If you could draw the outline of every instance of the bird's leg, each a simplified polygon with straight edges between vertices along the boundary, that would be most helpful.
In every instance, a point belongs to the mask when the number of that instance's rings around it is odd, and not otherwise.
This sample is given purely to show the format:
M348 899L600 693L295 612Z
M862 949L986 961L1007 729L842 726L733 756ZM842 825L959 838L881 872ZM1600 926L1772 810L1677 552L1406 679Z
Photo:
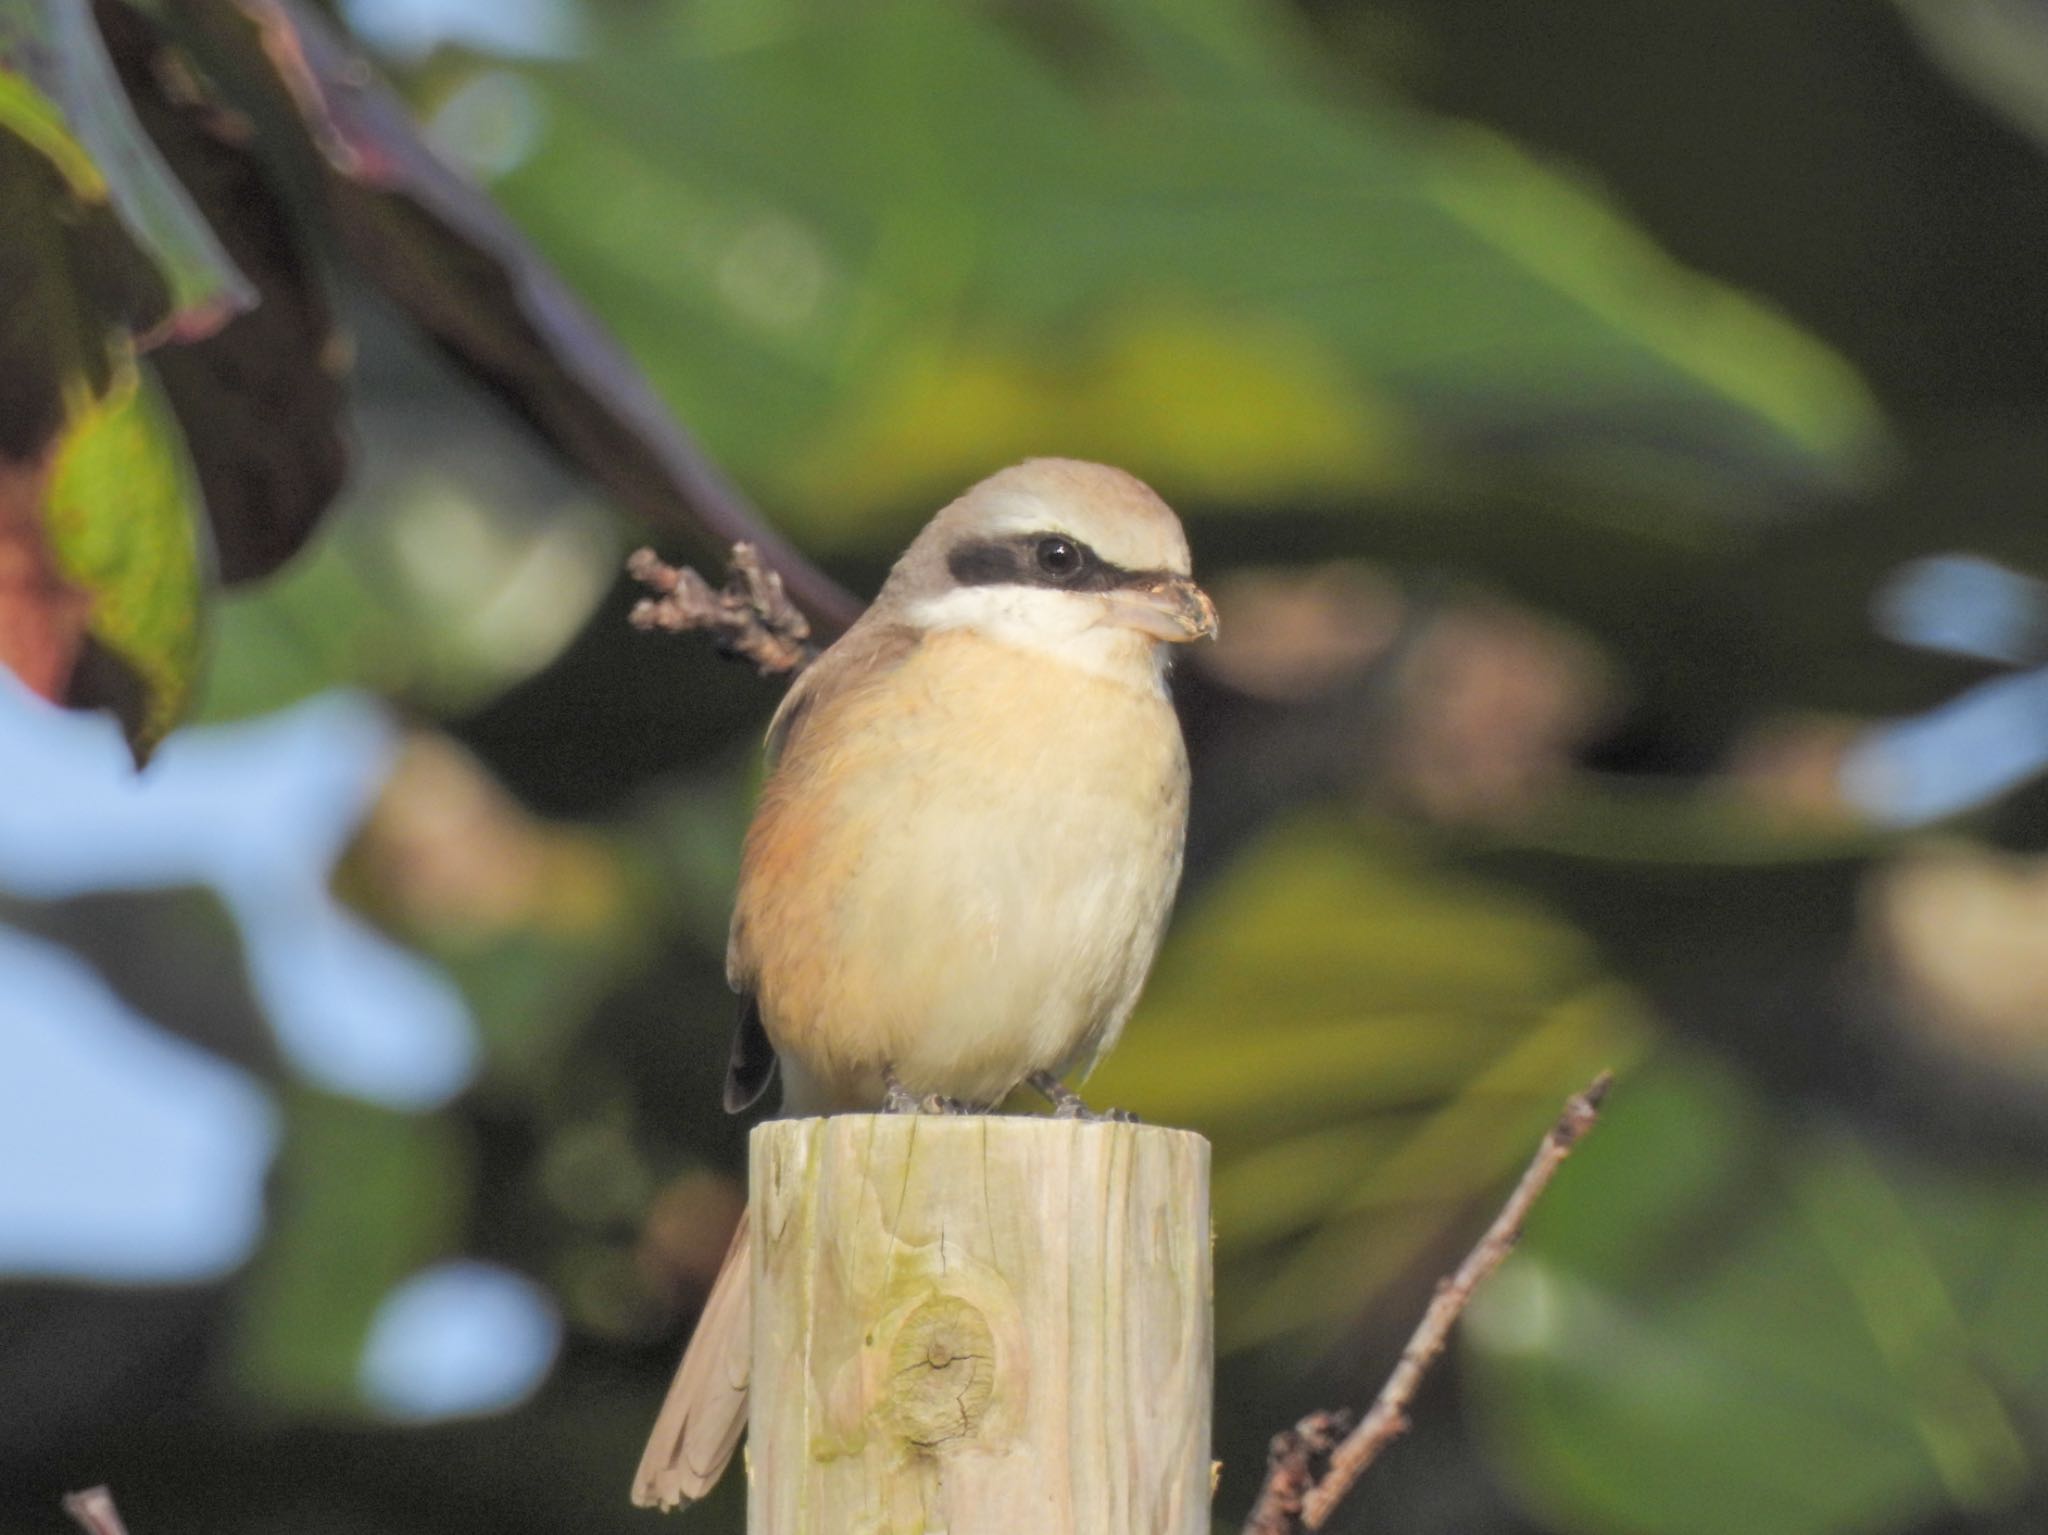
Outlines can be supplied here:
M1098 1112L1089 1109L1082 1098L1050 1071L1038 1071L1027 1077L1025 1082L1053 1105L1055 1118L1122 1123L1136 1123L1136 1116L1127 1111L1114 1109Z
M883 1073L885 1088L883 1112L889 1114L917 1113L947 1115L977 1112L977 1106L935 1093L919 1097L904 1087L892 1066L885 1066Z
M883 1073L885 1088L883 1112L889 1114L918 1113L921 1107L920 1100L903 1086L892 1065L884 1067Z

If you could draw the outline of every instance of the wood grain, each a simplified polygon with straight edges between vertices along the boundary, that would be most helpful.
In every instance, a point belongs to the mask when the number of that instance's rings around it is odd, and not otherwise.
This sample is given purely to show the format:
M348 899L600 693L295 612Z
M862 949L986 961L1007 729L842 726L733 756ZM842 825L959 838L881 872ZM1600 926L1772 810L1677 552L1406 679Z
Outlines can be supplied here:
M1026 1118L851 1115L764 1123L751 1137L755 1304L749 1457L751 1535L1192 1535L1210 1529L1211 1295L1207 1143L1192 1133L1145 1126Z

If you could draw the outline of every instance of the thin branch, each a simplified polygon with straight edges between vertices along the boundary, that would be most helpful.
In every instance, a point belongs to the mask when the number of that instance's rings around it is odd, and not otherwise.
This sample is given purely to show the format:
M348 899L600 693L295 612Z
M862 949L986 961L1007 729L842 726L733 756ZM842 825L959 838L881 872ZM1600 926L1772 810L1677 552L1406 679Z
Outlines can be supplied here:
M103 1485L65 1495L62 1499L62 1506L66 1514L89 1535L127 1535L126 1528L117 1508L110 1488Z
M814 657L809 622L788 596L781 577L764 563L754 545L743 541L734 545L724 586L715 589L692 568L669 566L647 547L635 551L627 561L628 572L657 595L639 600L628 617L636 628L669 632L706 631L723 654L751 661L763 675L796 673Z
M1274 1437L1270 1445L1266 1480L1244 1527L1244 1535L1293 1535L1299 1528L1303 1500L1327 1471L1329 1455L1352 1426L1354 1415L1347 1410L1314 1412Z
M1266 1481L1243 1535L1290 1535L1324 1528L1345 1496L1382 1451L1411 1426L1406 1412L1477 1287L1503 1262L1519 1240L1528 1215L1567 1156L1597 1122L1600 1107L1612 1083L1612 1073L1602 1072L1585 1090L1570 1099L1497 1216L1454 1274L1440 1283L1428 1309L1368 1413L1327 1455L1327 1467L1304 1485L1316 1458L1311 1445L1295 1453L1286 1433L1276 1438ZM1306 1440L1311 1425L1326 1421L1329 1415L1315 1413L1292 1432Z

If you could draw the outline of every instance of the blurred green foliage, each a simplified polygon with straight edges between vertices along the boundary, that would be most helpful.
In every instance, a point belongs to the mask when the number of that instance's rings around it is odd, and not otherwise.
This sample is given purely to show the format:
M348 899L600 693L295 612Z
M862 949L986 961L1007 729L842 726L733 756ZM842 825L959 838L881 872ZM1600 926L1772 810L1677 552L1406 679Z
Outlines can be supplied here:
M1733 490L1719 471L1732 459L1747 497L1758 481L1809 484L1849 472L1878 431L1866 394L1834 357L1761 307L1676 269L1585 191L1480 130L1427 124L1320 87L1301 25L1275 6L1205 3L1053 9L1037 23L1001 10L909 3L781 12L743 4L610 9L592 16L588 58L524 75L525 107L540 124L532 155L493 187L601 311L636 317L626 340L685 416L815 546L859 544L868 511L904 533L906 510L1048 442L1128 461L1182 494L1245 502L1437 481L1504 442L1517 459L1576 468L1618 454L1692 487Z
M1947 1507L1983 1517L2010 1505L2033 1473L2044 1339L2031 1301L2047 1278L2039 1218L2048 1190L2039 1170L1973 1178L1881 1152L1833 1116L1799 1128L1775 1120L1766 1102L1708 1061L1678 1054L1630 1084L1634 1089L1545 1216L1543 1235L1474 1319L1484 1346L1474 1355L1486 1426L1538 1502L1572 1528L1788 1531L1910 1527Z
M1621 1073L1606 1123L1570 1165L1348 1527L1473 1532L1935 1532L2039 1529L2048 1517L2048 1077L2038 958L2019 943L2008 989L1979 996L1921 964L1886 876L1918 843L1847 796L1846 755L1884 715L1930 708L1988 675L1982 664L1896 649L1869 633L1870 593L1896 561L1958 547L2048 563L2039 530L2041 380L1986 344L1999 395L1904 389L1934 321L2048 353L2048 276L1915 295L1911 263L1848 268L1772 190L1782 179L1897 222L1936 218L1891 138L1838 163L1839 106L1803 84L1844 78L1907 103L1937 165L1982 185L1924 238L1963 247L2012 235L2012 200L2048 192L2048 170L1943 74L1888 8L1672 7L1672 34L1801 39L1742 84L1773 109L1766 166L1709 167L1731 59L1704 46L1648 54L1618 107L1572 27L1473 23L1487 7L1067 0L1049 6L582 1L568 58L444 50L388 63L442 151L471 168L777 524L863 590L940 499L1024 453L1097 455L1144 474L1183 510L1227 640L1179 678L1197 773L1189 891L1144 1006L1088 1094L1213 1138L1220 1291L1219 1529L1250 1501L1267 1436L1312 1406L1362 1399L1565 1095L1605 1065ZM18 1468L22 1488L110 1474L157 1529L647 1527L624 1506L625 1475L732 1216L741 1132L715 1109L732 1006L721 981L724 915L773 685L624 624L618 557L645 536L368 292L349 287L360 465L332 523L280 576L218 602L202 712L229 721L343 684L390 698L409 739L335 878L348 901L455 980L486 1055L474 1088L438 1109L371 1108L277 1076L286 1130L264 1250L186 1338L171 1408L137 1408L103 1385L72 1412L94 1426ZM426 1430L375 1425L357 1371L378 1303L422 1265L462 1253L505 1260L551 1286L571 1339L547 1387L504 1418ZM136 631L170 709L189 672L198 572L160 521L127 512L79 535L178 600ZM2044 795L2022 787L1950 828L2038 873ZM2017 876L1913 917L1962 943L1972 921L2030 921ZM1639 144L1692 131L1696 158L1660 164L1676 194L1641 191ZM38 98L0 96L0 123L33 144L63 131ZM61 940L114 975L112 926L70 923ZM156 436L134 485L187 485ZM1645 23L1585 0L1569 16L1618 37ZM1833 284L1856 294L1854 323L1812 296ZM1957 1023L1996 1014L2008 1054ZM733 1494L692 1518L738 1528Z

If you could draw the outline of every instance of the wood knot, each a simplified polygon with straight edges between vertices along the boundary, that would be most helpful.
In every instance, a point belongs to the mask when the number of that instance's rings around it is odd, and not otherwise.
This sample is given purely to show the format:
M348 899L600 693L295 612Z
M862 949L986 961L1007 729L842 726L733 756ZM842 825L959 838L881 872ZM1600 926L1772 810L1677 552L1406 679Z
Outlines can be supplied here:
M979 1309L957 1296L935 1295L916 1308L900 1325L890 1349L887 1409L895 1433L911 1444L926 1449L976 1434L995 1388L996 1343L988 1321Z

